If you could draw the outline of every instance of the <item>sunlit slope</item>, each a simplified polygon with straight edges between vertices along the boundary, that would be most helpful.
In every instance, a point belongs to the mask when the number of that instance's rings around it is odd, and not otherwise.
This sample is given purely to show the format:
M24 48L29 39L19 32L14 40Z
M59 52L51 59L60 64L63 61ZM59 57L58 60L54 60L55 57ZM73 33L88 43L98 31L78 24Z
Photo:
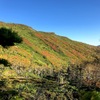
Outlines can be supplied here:
M59 70L63 68L69 66L67 65L71 63L74 64L81 64L82 62L89 61L89 62L94 60L97 55L98 57L97 53L96 55L97 47L88 45L80 42L73 41L65 37L59 36L54 33L44 32L37 31L33 29L32 28L25 25L19 24L13 24L0 22L0 27L4 27L11 28L15 31L23 38L23 42L20 44L15 44L15 46L13 46L7 49L5 49L0 46L0 58L2 58L6 59L14 66L18 66L23 67L27 69L28 68L34 68L45 69L54 68L55 70Z

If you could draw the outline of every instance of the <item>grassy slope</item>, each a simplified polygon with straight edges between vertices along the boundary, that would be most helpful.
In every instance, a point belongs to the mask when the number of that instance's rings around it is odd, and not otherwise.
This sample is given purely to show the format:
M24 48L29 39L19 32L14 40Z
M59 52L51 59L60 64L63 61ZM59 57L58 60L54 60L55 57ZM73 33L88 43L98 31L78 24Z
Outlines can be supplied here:
M11 28L19 34L23 39L23 43L19 44L15 44L15 46L13 46L7 49L5 49L0 46L0 56L1 60L3 58L7 60L12 64L11 68L4 66L0 64L0 100L6 100L6 98L10 100L37 100L49 100L46 98L50 98L50 100L56 100L61 99L65 100L66 98L70 98L70 100L74 100L72 90L78 90L73 86L67 84L69 84L66 80L66 84L59 86L60 83L58 79L61 79L61 75L60 77L59 72L62 69L66 68L70 63L75 64L80 64L85 61L91 62L98 57L100 57L100 52L99 48L82 43L70 40L69 38L59 36L53 33L43 32L36 31L29 27L24 25L18 24L11 24L0 22L0 27L4 27ZM84 99L81 100L85 100L89 98L95 98L92 100L99 100L100 96L100 92L91 92L86 93L86 91L82 91L82 92L80 97ZM48 72L49 74L51 70L51 73L50 75L54 76L52 74L52 69L55 73L58 72L56 78L52 76L50 80L49 77L42 77L41 76L40 72L42 72L45 76L45 74L48 76Z
M82 63L84 61L92 61L96 58L92 57L95 55L96 57L95 49L96 51L96 47L92 46L79 42L73 41L65 37L62 37L57 35L53 33L46 32L42 32L34 30L30 27L24 25L18 24L12 24L0 22L0 27L4 27L11 28L19 34L23 39L23 43L21 44L16 44L15 46L11 47L7 50L0 47L0 58L3 58L8 60L12 65L16 66L24 66L25 68L29 68L29 67L45 69L52 68L56 69L56 72L64 67L68 66L69 63L78 64Z

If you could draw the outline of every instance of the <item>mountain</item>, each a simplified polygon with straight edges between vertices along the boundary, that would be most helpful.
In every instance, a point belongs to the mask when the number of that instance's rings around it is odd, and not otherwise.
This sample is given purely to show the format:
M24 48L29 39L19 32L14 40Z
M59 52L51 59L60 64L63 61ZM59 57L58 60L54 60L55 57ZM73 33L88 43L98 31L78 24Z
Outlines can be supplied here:
M0 22L0 28L3 27L8 28L6 29L11 29L16 32L17 32L20 37L22 37L23 42L21 43L15 43L15 45L8 48L7 49L0 46L0 59L2 59L4 63L5 62L10 64L9 67L3 67L6 65L0 65L2 70L0 71L2 79L6 78L8 80L7 78L10 78L14 82L16 81L25 83L24 79L31 79L29 78L35 79L35 80L37 83L46 82L47 87L52 85L51 84L51 83L56 84L54 83L55 81L53 80L57 80L57 83L64 83L63 81L65 78L65 73L69 67L70 66L71 66L73 70L74 70L72 73L77 70L73 68L79 68L77 67L86 68L83 66L90 66L85 69L86 70L90 69L89 70L92 76L91 77L94 75L93 73L96 67L94 67L92 66L97 66L97 68L99 68L100 54L100 48L80 42L74 41L66 37L56 35L54 32L44 32L35 30L30 27L25 25L12 23L8 23ZM27 93L32 90L26 91L23 90L21 93L22 97L26 98L27 100L27 94L29 98L31 98L31 94ZM19 89L18 87L14 87L13 83L12 82L10 87L9 85L6 89L8 89L6 93L10 92L8 90L13 88ZM46 90L47 95L51 95L52 96L54 92L50 92L53 90L48 91ZM84 74L85 78L88 77L85 75L89 75L88 72ZM32 92L37 93L37 95L39 95L36 91L37 88ZM43 99L33 99L36 100L42 100L45 98L39 97ZM24 86L24 85L20 83L16 83L19 86L19 84ZM10 84L11 81L7 82ZM30 81L28 84L29 87L30 83ZM34 93L35 97L37 96ZM75 75L72 77L76 77ZM18 90L17 93L18 94L19 94ZM63 77L64 75L64 78L60 78ZM1 92L2 90L2 89L0 90ZM96 74L99 75L100 75L100 74ZM49 81L49 86L48 84ZM59 99L54 99L57 100ZM73 100L75 99L70 99Z
M79 64L83 62L84 61L92 61L95 59L94 55L97 56L95 51L98 49L94 46L89 45L79 42L73 41L70 39L66 37L59 36L52 32L43 32L37 31L33 29L32 28L25 25L17 24L12 24L0 22L0 27L4 27L11 28L19 34L23 39L23 43L21 44L16 44L16 45L12 47L7 50L3 51L2 47L1 49L1 54L2 54L1 58L8 59L9 57L9 62L10 62L15 65L18 65L27 67L34 66L38 67L41 66L45 68L50 67L48 68L53 68L53 67L57 69L58 70L62 68L60 67L64 67L68 66L69 63L73 63L73 64L77 63Z
M100 47L100 45L97 46Z

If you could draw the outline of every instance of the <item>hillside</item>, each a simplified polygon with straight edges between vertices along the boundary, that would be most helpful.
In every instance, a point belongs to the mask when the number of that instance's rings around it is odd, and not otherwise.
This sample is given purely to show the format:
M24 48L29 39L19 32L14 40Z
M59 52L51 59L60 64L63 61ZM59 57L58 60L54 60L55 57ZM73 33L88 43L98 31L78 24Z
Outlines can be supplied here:
M33 29L30 27L24 25L18 24L9 24L0 22L0 27L4 27L11 28L19 34L23 39L23 43L21 44L16 44L16 45L12 47L7 50L2 50L4 49L0 48L1 50L1 58L8 59L9 57L9 62L10 62L15 65L21 64L19 65L21 66L30 67L39 66L37 67L41 66L47 68L47 67L51 68L53 67L57 69L61 69L59 68L64 67L68 66L69 63L73 63L73 64L77 63L79 64L83 62L84 61L92 61L95 59L94 56L94 55L97 56L95 51L98 49L94 46L92 46L79 42L73 41L65 37L59 36L54 33L47 32L43 32L37 31ZM17 59L17 63L16 61Z
M18 35L22 37L23 41L22 43L17 43L13 46L12 46L7 49L0 46L0 59L8 60L6 61L10 63L11 64L7 67L4 67L4 65L0 64L1 68L0 75L1 73L1 80L7 78L7 81L9 78L13 78L12 80L14 79L14 81L9 81L7 82L10 84L14 84L13 82L15 81L22 82L24 83L26 81L22 78L28 79L32 78L32 79L36 78L36 83L47 81L47 83L44 83L48 86L46 87L43 84L43 88L47 88L50 84L51 85L53 81L53 84L55 85L56 84L54 80L56 80L58 85L60 84L58 83L64 83L63 80L65 80L65 73L69 67L70 66L74 68L76 68L76 66L78 66L82 68L85 68L84 65L89 66L84 70L87 70L87 68L91 67L92 70L89 69L91 73L95 70L96 66L99 68L100 60L100 48L90 45L72 40L66 37L56 35L55 33L51 32L43 32L32 29L32 28L25 25L20 24L8 23L0 22L0 27L3 27L10 28L14 31L18 33ZM29 93L28 95L29 90L25 91L23 90L21 94L24 98L30 97L31 97ZM51 89L50 91L47 89L47 94L54 95L51 93L55 92ZM6 89L10 89L15 88L14 85L11 85L6 88ZM86 72L85 74L81 74L85 76L85 78L86 78L88 74ZM96 82L100 82L97 77L96 79L95 77L96 81L95 79ZM36 93L37 88L32 92ZM44 100L42 99L34 99L35 100ZM99 71L97 75L100 76ZM3 87L1 90L5 90ZM74 70L73 72L77 69L72 69ZM23 85L20 83L21 87ZM32 99L28 99L28 100L32 100ZM30 85L30 81L29 84L27 85ZM50 80L50 81L47 80L51 79ZM56 86L52 86L55 87L57 87ZM19 88L17 87L16 87L17 89ZM98 68L96 71L97 72ZM95 74L91 75L92 76ZM100 86L99 84L98 87ZM54 99L57 100L59 99ZM69 99L72 100L74 99ZM51 78L52 76L52 80ZM42 79L43 77L43 81Z

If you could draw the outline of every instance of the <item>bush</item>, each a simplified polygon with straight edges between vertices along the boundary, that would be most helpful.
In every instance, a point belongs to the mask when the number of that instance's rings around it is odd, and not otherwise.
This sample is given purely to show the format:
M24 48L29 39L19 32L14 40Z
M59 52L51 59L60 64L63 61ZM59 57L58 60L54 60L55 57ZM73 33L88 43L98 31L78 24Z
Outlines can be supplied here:
M19 36L18 35L15 31L12 31L12 29L8 29L4 27L3 27L1 28L0 29L0 45L1 45L5 48L11 46L13 46L15 42L16 43L21 43L22 42L22 38Z

